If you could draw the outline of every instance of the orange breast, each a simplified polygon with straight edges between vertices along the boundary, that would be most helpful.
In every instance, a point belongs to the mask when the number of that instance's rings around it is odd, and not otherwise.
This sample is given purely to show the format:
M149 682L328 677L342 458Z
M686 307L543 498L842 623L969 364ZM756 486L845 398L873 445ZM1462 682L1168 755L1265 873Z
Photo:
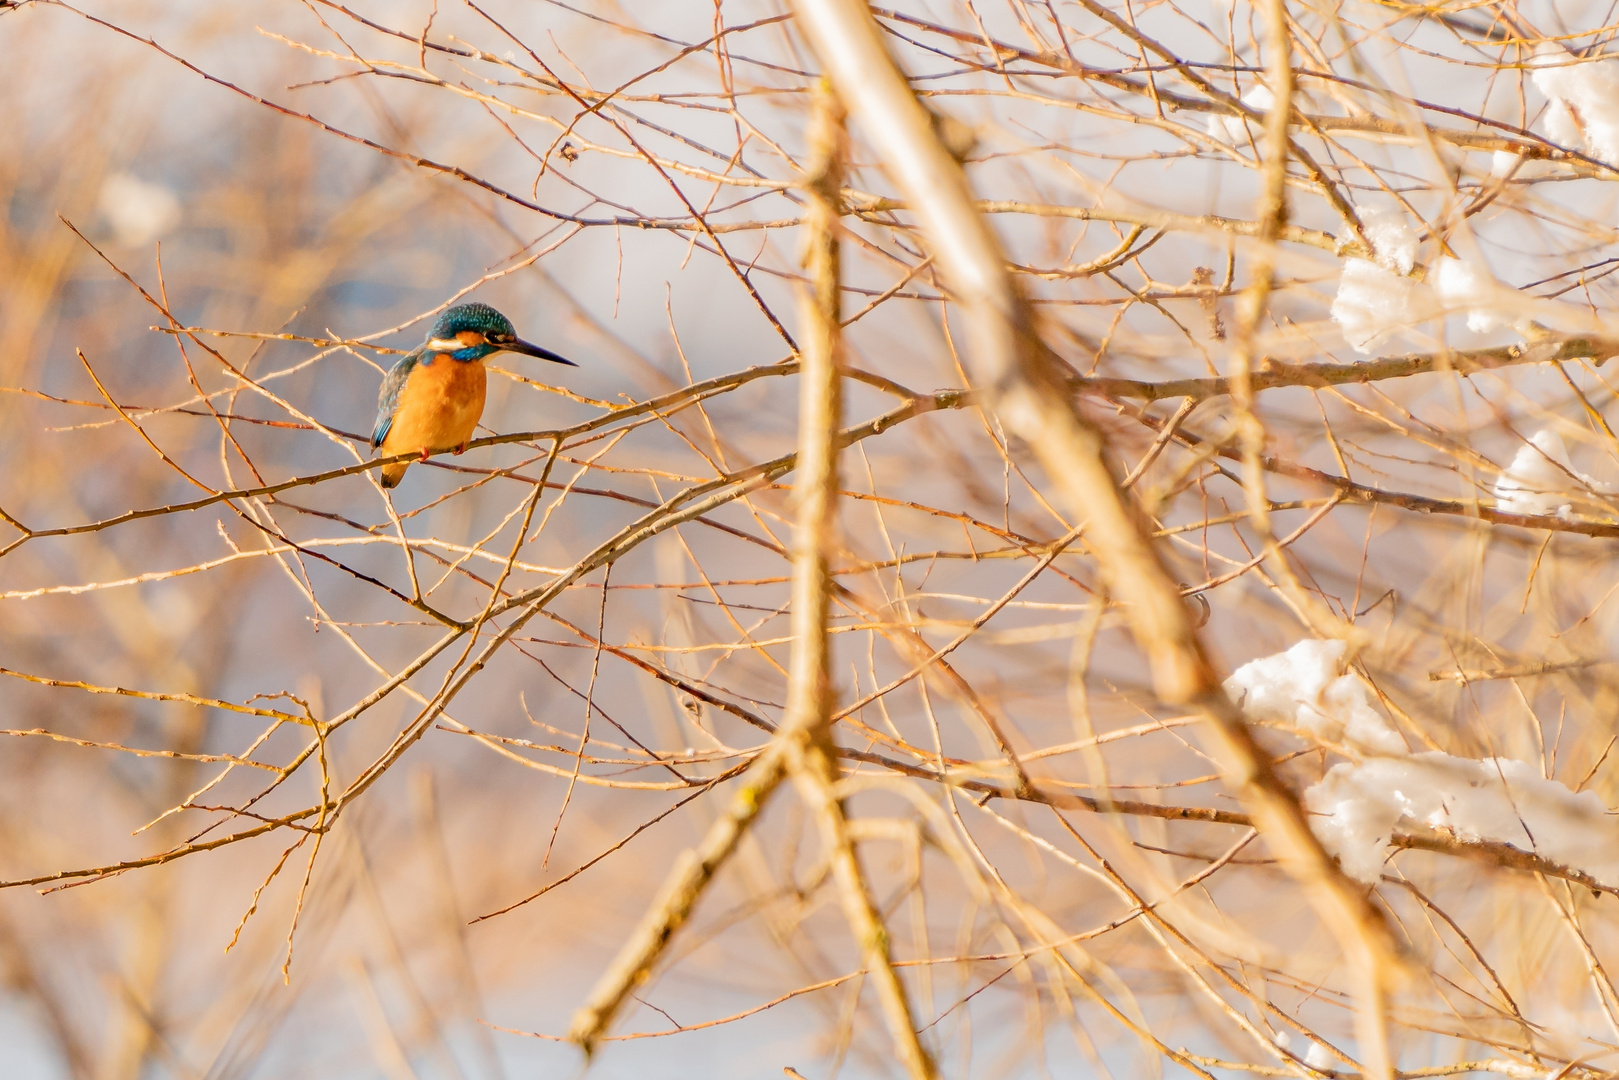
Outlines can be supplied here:
M446 356L439 356L414 367L402 392L399 407L388 435L381 448L384 454L426 450L432 452L455 449L471 438L483 410L487 378L482 362L458 362Z

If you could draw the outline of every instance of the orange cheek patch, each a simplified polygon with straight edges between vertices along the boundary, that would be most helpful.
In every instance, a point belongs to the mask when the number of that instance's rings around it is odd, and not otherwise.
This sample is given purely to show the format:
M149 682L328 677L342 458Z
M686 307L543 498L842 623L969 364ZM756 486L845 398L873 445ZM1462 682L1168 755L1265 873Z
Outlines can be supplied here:
M486 340L484 335L476 331L459 331L456 336L456 340L460 342L463 346L473 346L484 344Z

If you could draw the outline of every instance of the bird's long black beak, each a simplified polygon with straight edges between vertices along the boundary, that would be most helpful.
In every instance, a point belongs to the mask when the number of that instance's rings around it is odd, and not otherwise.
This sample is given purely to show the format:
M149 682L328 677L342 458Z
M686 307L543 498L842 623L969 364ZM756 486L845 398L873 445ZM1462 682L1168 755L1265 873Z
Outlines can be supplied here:
M503 351L532 356L568 366L578 366L576 363L546 349L520 339L515 339L500 346Z

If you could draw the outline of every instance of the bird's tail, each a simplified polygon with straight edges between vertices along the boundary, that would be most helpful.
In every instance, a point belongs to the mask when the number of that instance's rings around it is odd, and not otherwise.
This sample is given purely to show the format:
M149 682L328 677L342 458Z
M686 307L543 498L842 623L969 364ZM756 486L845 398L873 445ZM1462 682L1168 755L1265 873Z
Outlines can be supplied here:
M400 483L409 466L409 462L403 461L386 465L382 468L380 480L383 488L392 489Z

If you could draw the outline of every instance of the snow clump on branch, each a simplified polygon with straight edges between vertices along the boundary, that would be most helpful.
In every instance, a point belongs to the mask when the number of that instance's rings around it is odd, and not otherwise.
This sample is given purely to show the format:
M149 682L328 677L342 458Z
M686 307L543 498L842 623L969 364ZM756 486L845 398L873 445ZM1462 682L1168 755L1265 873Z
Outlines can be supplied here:
M1545 130L1551 140L1565 147L1583 150L1591 156L1612 165L1619 165L1619 63L1609 58L1583 62L1559 46L1548 44L1534 60L1533 84L1548 98L1550 103L1543 119Z
M1374 248L1377 264L1390 271L1404 276L1412 273L1419 244L1417 237L1402 217L1393 213L1370 213L1363 216L1363 232Z
M1498 478L1493 489L1499 510L1509 513L1532 515L1565 515L1573 509L1570 494L1581 484L1592 493L1613 494L1617 486L1574 469L1562 436L1553 428L1547 427L1534 434L1525 445L1518 449L1511 462Z
M1356 351L1367 355L1394 333L1422 319L1430 305L1424 303L1420 285L1410 277L1419 241L1410 228L1397 215L1367 215L1363 230L1374 249L1374 260L1351 258L1345 261L1337 293L1331 308L1331 318L1340 326L1346 340Z
M1433 277L1433 284L1441 304L1449 311L1465 311L1468 329L1476 333L1486 333L1492 330L1515 325L1512 316L1500 314L1505 304L1508 312L1520 298L1518 293L1499 284L1490 272L1478 263L1445 256L1436 261Z
M1208 128L1210 136L1217 140L1231 145L1246 144L1250 138L1246 118L1239 115L1215 114L1209 117ZM1270 110L1275 103L1274 93L1262 84L1257 84L1240 97L1241 102L1260 114Z
M1303 794L1313 831L1347 874L1368 884L1378 881L1399 824L1442 831L1464 842L1505 844L1583 872L1599 882L1619 887L1619 822L1594 792L1576 793L1530 764L1505 758L1468 759L1437 751L1409 754L1399 736L1374 708L1366 684L1344 668L1345 642L1305 639L1282 653L1246 663L1225 682L1225 691L1255 720L1284 724L1362 754L1362 760L1338 763Z
M1619 885L1619 824L1594 792L1575 793L1558 781L1544 778L1536 767L1509 758L1468 759L1437 752L1335 765L1320 782L1305 791L1305 805L1318 816L1311 827L1348 875L1367 883L1378 881L1396 824L1407 821L1448 832L1463 842L1500 842L1582 871L1604 884Z
M1443 256L1435 261L1424 284L1411 276L1420 242L1403 218L1393 214L1367 214L1362 229L1374 252L1374 259L1346 258L1330 313L1350 345L1361 354L1370 354L1396 333L1430 317L1450 313L1465 314L1468 329L1478 334L1516 326L1528 301L1521 293L1499 282L1481 263Z
M1280 654L1252 661L1238 669L1224 684L1226 692L1254 719L1291 726L1324 742L1343 745L1366 753L1401 754L1407 750L1404 742L1373 707L1367 685L1355 673L1344 671L1347 646L1343 641L1306 639Z
M1534 434L1526 445L1519 448L1508 467L1498 478L1493 489L1499 510L1509 513L1532 515L1554 514L1571 505L1565 494L1575 475L1564 441L1556 430L1548 427Z

